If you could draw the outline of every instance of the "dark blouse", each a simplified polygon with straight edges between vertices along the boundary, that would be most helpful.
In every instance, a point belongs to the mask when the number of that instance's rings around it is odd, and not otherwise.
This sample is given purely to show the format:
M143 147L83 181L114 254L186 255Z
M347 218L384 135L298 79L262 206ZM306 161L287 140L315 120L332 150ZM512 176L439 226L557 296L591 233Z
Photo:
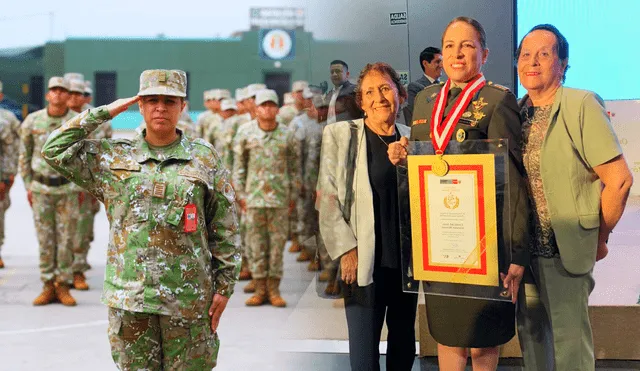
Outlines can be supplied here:
M368 171L373 197L375 232L375 254L374 267L399 268L400 254L399 246L400 242L398 212L398 192L396 167L390 163L387 152L389 144L399 139L397 127L396 134L389 136L378 136L365 125Z

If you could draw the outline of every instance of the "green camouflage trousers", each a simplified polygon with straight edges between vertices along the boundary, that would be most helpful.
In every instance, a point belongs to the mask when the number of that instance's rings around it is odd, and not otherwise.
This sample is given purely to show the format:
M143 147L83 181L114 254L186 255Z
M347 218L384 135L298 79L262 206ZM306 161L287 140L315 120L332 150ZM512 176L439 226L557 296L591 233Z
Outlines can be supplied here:
M89 269L89 265L87 259L91 241L93 240L93 232L95 215L99 209L99 201L89 194L85 192L84 195L84 201L79 207L79 217L76 230L76 236L74 240L73 262L72 269L73 273L84 273Z
M254 279L267 278L281 278L283 273L283 256L284 246L287 240L288 224L288 208L247 208L247 232L246 241L250 251L250 269Z
M0 252L4 243L5 233L5 214L10 205L10 200L8 192L5 196L4 200L0 201Z
M305 249L309 252L311 256L316 256L322 264L322 269L332 269L336 268L336 262L332 261L327 251L322 238L320 236L318 220L318 210L309 210L307 205L305 224L305 227L301 236L300 241Z
M78 218L78 193L74 192L66 194L48 194L33 192L32 195L34 219L39 244L41 280L45 282L55 278L59 282L71 284L72 280L72 267L75 231Z
M108 332L111 348L112 358L119 369L124 371L135 370L192 370L197 371L210 370L216 366L220 343L217 333L212 333L209 317L193 321L188 321L179 317L133 312L109 307L109 325Z
M250 257L249 250L246 237L247 233L247 227L246 223L247 221L247 217L246 212L239 211L239 230L240 242L242 249L242 260L250 263ZM237 210L241 210L238 206Z

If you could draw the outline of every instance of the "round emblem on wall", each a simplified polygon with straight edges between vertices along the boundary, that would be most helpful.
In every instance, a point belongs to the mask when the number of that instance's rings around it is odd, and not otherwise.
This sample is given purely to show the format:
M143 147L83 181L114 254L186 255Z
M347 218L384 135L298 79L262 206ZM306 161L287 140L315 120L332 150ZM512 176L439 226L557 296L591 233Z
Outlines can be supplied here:
M289 34L282 30L270 30L264 37L262 44L262 48L266 56L273 59L281 59L287 57L291 53L292 49L292 40Z

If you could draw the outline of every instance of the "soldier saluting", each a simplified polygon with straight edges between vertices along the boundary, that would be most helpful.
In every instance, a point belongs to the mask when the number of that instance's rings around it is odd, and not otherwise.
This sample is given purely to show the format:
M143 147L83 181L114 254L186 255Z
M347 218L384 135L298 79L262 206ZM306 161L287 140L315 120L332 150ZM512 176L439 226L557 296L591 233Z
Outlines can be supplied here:
M216 365L219 342L216 329L238 277L240 265L240 249L234 243L237 230L234 191L228 179L228 173L210 144L199 139L191 140L176 128L183 107L187 81L185 72L174 70L146 70L140 76L140 90L137 97L118 100L109 105L87 110L65 124L51 135L43 149L43 156L54 168L104 203L110 223L110 237L102 302L109 306L109 336L114 362L122 369L210 369ZM131 140L86 139L100 124L118 115L137 102L147 124L142 133Z

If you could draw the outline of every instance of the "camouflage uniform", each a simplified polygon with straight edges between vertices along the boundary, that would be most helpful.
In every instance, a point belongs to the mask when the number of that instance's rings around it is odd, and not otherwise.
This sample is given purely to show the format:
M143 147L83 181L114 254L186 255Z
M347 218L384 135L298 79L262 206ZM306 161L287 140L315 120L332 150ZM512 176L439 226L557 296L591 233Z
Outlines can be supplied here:
M295 106L294 104L287 104L280 108L278 115L279 122L287 126L289 126L289 125L293 119L301 113Z
M4 197L0 202L0 251L3 245L5 236L4 231L4 226L5 212L10 207L9 188L17 172L19 148L19 132L20 122L12 112L0 108L0 179L6 186Z
M74 254L72 269L73 273L83 273L90 269L87 258L91 242L94 240L94 224L95 216L100 210L100 202L88 192L83 192L84 196L84 200L79 207L79 218L76 231ZM91 139L107 139L111 138L113 133L110 121L106 121L95 130L88 138Z
M256 120L244 124L240 127L234 141L234 164L233 177L239 199L245 200L247 210L247 243L250 253L250 267L252 275L255 279L268 278L281 278L283 270L282 254L286 241L288 211L293 195L298 193L300 186L299 167L297 155L298 145L291 131L283 125L278 125L275 130L268 132L261 130Z
M110 234L102 302L110 307L109 334L113 359L121 369L209 369L215 366L219 343L218 336L211 331L208 310L215 294L231 297L239 273L240 263L240 249L233 242L237 235L237 223L234 204L235 196L226 170L210 145L200 139L192 140L183 135L173 143L163 147L151 147L144 139L144 132L131 140L87 140L87 136L100 124L111 117L104 106L84 112L53 133L44 148L43 155L54 168L81 186L104 203L110 223ZM187 211L195 207L195 232L184 232ZM184 71L176 78L177 71L160 71L168 76L151 84L169 83L180 77L186 86ZM149 71L144 71L141 80L141 92L145 85Z
M40 265L41 281L48 282L55 278L57 282L70 284L72 280L72 267L75 231L79 212L78 197L80 191L78 187L63 177L44 161L40 153L43 146L50 134L64 122L72 118L77 114L70 110L62 117L53 117L49 116L46 108L28 115L20 129L21 133L19 167L26 189L32 192L32 206L34 218L40 249Z

